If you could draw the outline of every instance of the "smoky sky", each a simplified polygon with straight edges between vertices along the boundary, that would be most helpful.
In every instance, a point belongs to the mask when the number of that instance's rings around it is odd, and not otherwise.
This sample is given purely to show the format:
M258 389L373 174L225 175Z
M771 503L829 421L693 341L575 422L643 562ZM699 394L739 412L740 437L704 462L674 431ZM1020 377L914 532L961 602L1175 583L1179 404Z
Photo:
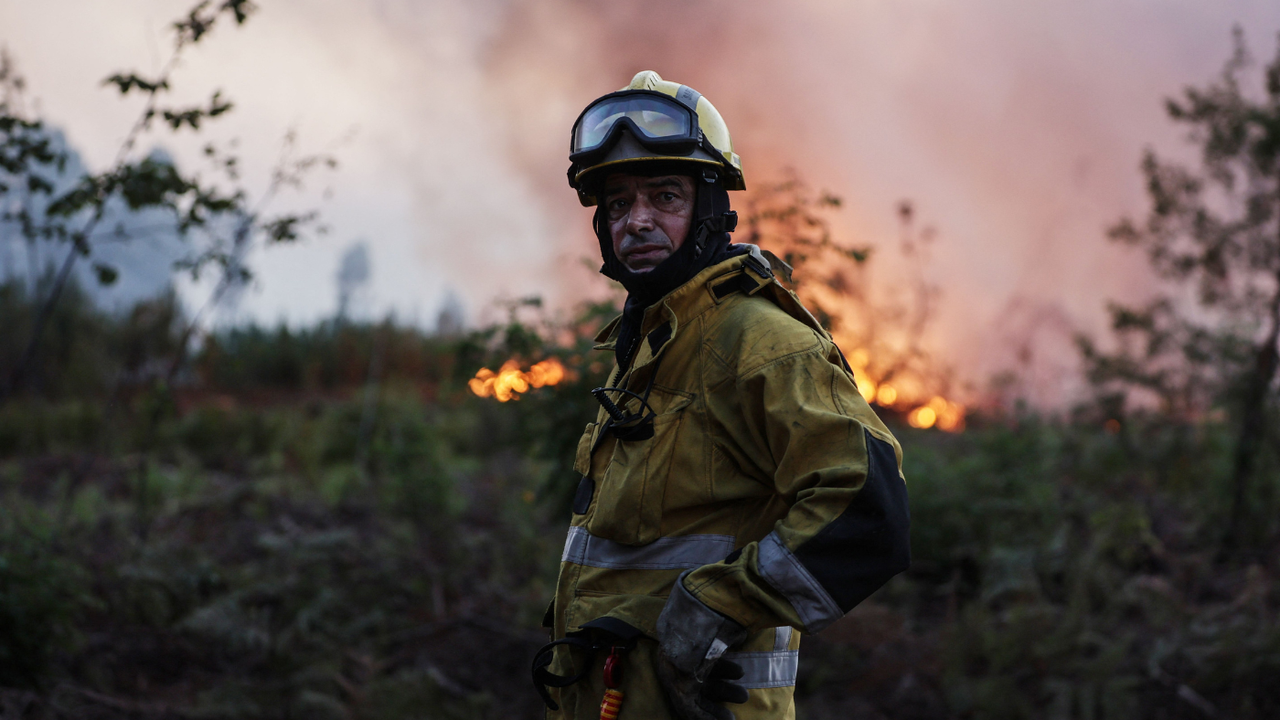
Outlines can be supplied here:
M839 239L878 247L873 275L890 292L903 270L894 250L897 202L909 198L936 235L929 272L943 292L933 340L939 354L976 382L1001 366L1033 335L1039 373L1050 379L1068 362L1070 329L1099 330L1107 299L1138 300L1153 288L1140 257L1107 244L1104 229L1125 214L1140 215L1146 207L1137 167L1144 146L1189 159L1184 140L1164 115L1163 98L1214 78L1229 54L1231 27L1241 25L1256 57L1270 58L1280 29L1280 5L1272 1L1086 0L1026 3L1011 0L835 2L500 0L452 2L421 0L266 0L244 29L222 28L186 60L174 85L193 98L218 87L238 103L234 113L209 134L239 140L249 178L265 176L284 130L295 127L303 146L333 150L343 166L285 203L320 207L333 230L302 246L258 253L259 287L244 300L251 317L306 322L335 312L337 260L352 241L365 241L370 249L373 306L428 325L448 292L460 295L472 320L483 319L495 298L539 293L559 307L607 288L588 266L595 251L589 217L564 180L569 126L585 104L647 68L699 90L717 106L731 128L750 188L789 171L846 200L834 219ZM106 163L136 110L97 87L102 76L123 67L155 68L164 56L165 26L184 5L162 0L104 3L0 3L0 39L16 56L44 113L64 127L90 163ZM161 138L181 160L196 158L192 138Z

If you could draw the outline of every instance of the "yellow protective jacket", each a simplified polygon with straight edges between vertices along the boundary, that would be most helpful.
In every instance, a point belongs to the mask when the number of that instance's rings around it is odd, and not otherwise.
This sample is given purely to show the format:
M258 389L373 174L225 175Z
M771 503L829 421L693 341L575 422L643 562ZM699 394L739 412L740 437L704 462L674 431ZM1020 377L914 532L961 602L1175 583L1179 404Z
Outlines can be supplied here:
M638 346L623 378L614 367L612 384L644 397L654 413L651 435L621 439L604 410L586 428L578 446L575 469L582 477L562 558L556 592L545 622L556 639L583 632L583 625L622 621L645 635L624 659L622 720L670 717L652 666L656 620L679 574L692 568L684 586L706 606L746 626L752 636L724 656L744 666L750 701L728 707L742 720L791 717L800 632L817 633L909 565L908 511L899 444L858 392L846 363L827 332L774 277L769 263L755 247L705 270L644 311ZM564 677L586 672L579 682L549 691L559 706L548 718L598 718L603 687L600 670L605 655L566 645L556 647L549 670ZM618 319L597 336L597 349L614 350ZM642 409L635 395L611 394L626 412Z

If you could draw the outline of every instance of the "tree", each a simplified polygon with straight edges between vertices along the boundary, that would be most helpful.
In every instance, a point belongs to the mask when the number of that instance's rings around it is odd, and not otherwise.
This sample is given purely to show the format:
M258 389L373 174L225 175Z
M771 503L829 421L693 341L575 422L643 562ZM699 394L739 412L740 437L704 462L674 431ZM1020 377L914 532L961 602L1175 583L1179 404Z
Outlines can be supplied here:
M343 254L335 278L337 286L337 305L336 320L345 321L349 319L348 314L354 304L358 305L370 283L371 275L371 266L367 244L361 241L351 243Z
M224 17L243 25L256 8L249 0L202 1L172 25L173 41L171 56L155 77L133 72L118 72L103 81L124 96L139 92L145 99L144 107L122 143L111 166L101 173L86 172L65 189L54 180L67 165L67 156L44 121L28 114L20 101L24 85L6 56L0 62L0 222L15 224L28 243L46 242L63 245L66 251L47 288L32 287L34 315L29 339L8 377L0 381L0 403L22 386L36 357L49 320L81 257L91 260L98 281L108 285L117 279L120 269L94 258L95 244L109 237L114 241L129 239L123 226L107 227L107 219L114 210L162 209L170 215L173 233L199 244L176 266L197 278L211 265L221 273L209 304L215 304L250 277L242 259L254 241L285 242L296 240L303 228L316 222L315 212L266 216L265 208L281 188L299 184L302 174L318 163L334 164L330 157L295 155L292 136L286 138L285 151L264 195L255 201L240 184L238 157L210 143L203 150L214 171L214 179L181 170L163 153L137 153L138 143L159 124L174 133L201 132L208 122L225 114L234 106L219 92L213 92L206 106L168 107L161 105L183 53L203 40ZM168 376L170 381L185 358L186 346L205 307L201 309L185 332Z
M1144 221L1123 219L1108 232L1113 241L1144 250L1155 273L1166 282L1165 291L1142 307L1110 304L1113 329L1121 343L1116 352L1103 352L1087 338L1079 339L1091 380L1124 400L1137 391L1155 399L1161 411L1177 419L1195 421L1206 417L1217 406L1229 411L1236 446L1230 472L1231 504L1227 547L1240 545L1248 516L1251 489L1269 431L1268 414L1275 406L1280 330L1280 43L1274 60L1263 68L1260 92L1249 92L1243 72L1253 65L1238 27L1234 33L1234 51L1217 80L1202 88L1186 87L1181 97L1165 102L1169 119L1188 128L1188 140L1199 149L1199 168L1190 168L1158 158L1154 151L1147 149L1140 165L1151 207Z
M828 192L815 192L793 174L754 190L744 216L743 240L771 251L793 268L785 279L847 353L859 387L867 401L904 413L913 426L960 430L963 425L963 408L945 397L950 391L950 372L926 350L925 334L934 316L938 288L927 280L924 269L935 233L931 227L916 228L916 212L911 202L902 200L897 209L900 226L899 249L909 266L911 276L897 287L906 290L907 297L872 287L869 275L873 247L850 247L834 238L828 214L842 206L842 199Z

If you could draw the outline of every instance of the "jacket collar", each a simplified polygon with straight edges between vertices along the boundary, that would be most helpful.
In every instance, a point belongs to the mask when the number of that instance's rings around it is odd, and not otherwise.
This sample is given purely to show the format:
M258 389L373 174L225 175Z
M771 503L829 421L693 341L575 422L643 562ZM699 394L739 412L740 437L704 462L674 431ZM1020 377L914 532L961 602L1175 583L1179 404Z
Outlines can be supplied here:
M717 296L715 291L724 281L733 282L731 276L738 276L745 292L753 294L774 280L770 261L757 246L746 244L750 252L738 255L706 268L646 309L641 324L641 334L644 339L631 365L632 368L639 368L654 360L677 334L681 326L722 301L725 295ZM597 350L613 350L616 346L621 318L620 314L601 329L594 339Z

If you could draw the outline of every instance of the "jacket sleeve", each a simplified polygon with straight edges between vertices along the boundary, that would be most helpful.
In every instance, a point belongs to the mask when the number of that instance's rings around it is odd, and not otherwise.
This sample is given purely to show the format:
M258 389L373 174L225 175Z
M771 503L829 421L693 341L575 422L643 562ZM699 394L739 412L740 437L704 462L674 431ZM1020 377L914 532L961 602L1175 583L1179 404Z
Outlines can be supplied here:
M792 354L745 373L737 380L738 437L728 440L748 448L761 475L771 475L775 490L790 503L790 509L763 540L750 543L721 562L697 568L685 578L685 587L704 604L756 631L770 626L787 625L815 634L839 618L910 564L908 506L905 482L900 471L901 448L861 396L848 373L838 363L838 350L826 342L808 351Z

